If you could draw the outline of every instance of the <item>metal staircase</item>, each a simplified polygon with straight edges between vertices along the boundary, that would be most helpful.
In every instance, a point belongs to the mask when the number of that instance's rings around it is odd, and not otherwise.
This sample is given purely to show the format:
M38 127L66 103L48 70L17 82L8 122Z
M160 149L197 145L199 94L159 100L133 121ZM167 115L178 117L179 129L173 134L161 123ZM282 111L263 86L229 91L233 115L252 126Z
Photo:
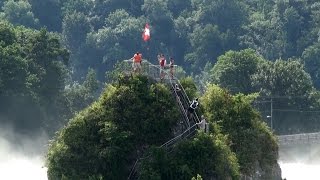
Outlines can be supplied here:
M175 137L164 143L157 148L164 148L168 153L172 151L174 146L183 139L190 138L194 136L198 127L197 125L200 121L198 116L195 111L193 118L190 120L186 112L187 109L190 105L190 100L188 96L180 82L175 76L171 77L167 69L161 70L159 65L155 65L151 63L144 59L142 65L142 70L141 74L145 75L152 80L154 80L157 82L161 82L166 83L170 87L173 97L175 100L181 114L181 119L178 126L183 127L179 133L175 133ZM127 179L139 179L137 174L139 166L142 160L150 157L150 154L144 154L143 157L138 158L135 162ZM132 60L124 60L124 64L122 66L122 72L127 75L132 75L132 68L131 66ZM165 76L161 80L160 75L161 71L164 71ZM176 85L179 87L179 91L177 90Z

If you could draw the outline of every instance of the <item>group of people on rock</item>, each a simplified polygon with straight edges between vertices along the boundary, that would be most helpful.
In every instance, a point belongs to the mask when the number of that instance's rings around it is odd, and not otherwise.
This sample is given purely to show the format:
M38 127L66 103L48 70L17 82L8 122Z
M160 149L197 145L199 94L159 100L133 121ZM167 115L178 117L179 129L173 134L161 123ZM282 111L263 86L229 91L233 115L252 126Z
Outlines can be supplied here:
M132 58L131 58L133 62L132 64L133 72L136 73L141 73L142 71L142 55L140 52L136 52ZM168 67L167 64L165 56L163 54L159 54L157 57L159 63L160 71L160 79L163 80L165 76L165 68ZM190 104L186 111L187 111L188 118L191 120L194 118L195 111L199 104L198 97L191 102L189 102ZM202 114L200 122L196 123L199 127L202 130L206 132L207 132L207 123L203 115ZM173 79L174 77L174 67L175 67L173 58L171 56L169 65L170 71L170 78ZM178 97L178 99L181 94L181 89L180 89L178 84L175 84L175 90L177 93Z
M162 54L160 54L157 56L160 68L160 78L161 80L164 79L165 75L166 74L164 70L167 66L167 62L165 56ZM174 63L174 59L171 57L168 59L170 60L169 64L170 72L170 78L173 79L174 77L174 67L175 67Z
M168 67L170 68L170 78L173 79L174 79L174 66L175 68L174 61L174 60L171 56L169 59L170 61L168 66L167 66L167 62L165 57L163 54L159 54L157 57L159 65L160 71L160 78L162 81L165 77L166 73L165 71L166 67ZM136 52L132 58L131 58L133 62L132 66L134 74L135 73L139 73L139 75L142 71L142 55L140 52Z

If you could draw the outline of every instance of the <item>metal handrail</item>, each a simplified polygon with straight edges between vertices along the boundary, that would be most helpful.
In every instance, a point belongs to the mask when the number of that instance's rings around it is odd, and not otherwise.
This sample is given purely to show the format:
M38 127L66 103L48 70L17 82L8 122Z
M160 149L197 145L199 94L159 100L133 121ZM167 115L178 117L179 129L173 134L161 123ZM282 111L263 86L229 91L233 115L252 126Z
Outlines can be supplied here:
M188 105L184 108L188 108L190 104L190 100L183 86L182 86L180 81L174 76L173 76L176 81L181 88L183 93L181 94L185 97L182 98L187 100L187 103L184 103ZM144 59L142 60L143 64L148 64L148 70L147 75L151 75L149 74L150 72L150 67L155 67L157 70L162 71L162 69L160 69L160 65L155 65L149 62L148 60ZM193 121L194 119L195 123L199 123L200 121L200 120L196 112L194 112ZM124 62L133 62L132 59L127 59L129 60L124 60ZM189 120L188 116L184 113L184 115L187 119L188 120L188 124L189 124ZM173 79L169 78L171 86L173 84L172 80ZM164 71L165 74L168 75L168 72Z
M168 147L166 146L171 145L170 143L177 139L181 137L188 132L190 133L190 130L196 126L198 125L196 124L195 124L189 128L179 135L171 139L165 143L160 146L161 147ZM192 131L192 132L196 132L194 131L196 130Z
M177 81L182 90L184 95L185 95L186 98L188 103L187 103L189 107L190 100L185 90L178 79L177 80ZM194 117L196 121L196 123L199 123L200 121L198 116L196 112L194 112L195 117L194 115Z
M171 79L170 78L170 83L177 101L179 108L180 106L180 111L181 111L184 117L185 118L183 118L188 126L189 128L190 126L190 124L188 116L185 110L185 108L182 103L181 100L180 96L178 95L177 90Z
M176 91L175 86L175 84L174 86L171 78L169 78L169 79L171 86L173 89L174 94L176 98L181 111L183 112L184 117L183 119L187 122L188 126L188 128L182 133L166 142L157 148L166 148L167 151L169 147L173 145L177 142L176 140L184 139L180 137L184 137L182 136L188 133L186 137L188 137L197 130L195 128L200 121L198 117L196 112L194 112L195 116L192 118L195 120L195 124L190 127L190 123L189 119L182 102L181 103L181 98L182 98L187 106L186 107L188 108L190 104L190 100L185 90L178 79L174 76L173 76L177 81L179 86L181 89L183 93L181 93L183 97L180 98ZM137 159L131 169L128 179L132 179L131 178L136 172L136 168L138 164L138 162L151 156L149 154L148 156L140 158ZM168 76L168 72L162 70L159 65L155 65L144 59L143 58L143 62L148 64L148 70L147 75L150 76L150 67L154 67L161 72L163 71ZM124 60L124 62L132 62L132 58L128 60Z
M147 75L150 76L150 71L150 67L154 67L156 70L163 71L160 67L160 65L155 65L149 62L148 60L144 59L142 60L143 64L147 64L148 66L148 70ZM178 104L183 113L184 119L188 125L189 128L190 126L189 119L187 114L186 113L185 108L180 99L180 103L178 100ZM181 88L183 92L182 95L188 99L188 101L187 105L189 106L189 99L184 89L179 81L180 80L177 80L179 85ZM175 90L175 88L174 86L171 78L169 78L170 83L174 91L176 97L179 97ZM133 62L132 59L126 59L128 60L124 60L124 62L129 62L129 63ZM168 75L168 72L164 71L165 75ZM198 117L195 112L195 116L198 120ZM176 79L177 79L174 75L173 77ZM152 76L151 76L151 77L156 78ZM181 106L182 104L182 108Z
M198 125L196 124L195 124L189 128L179 135L171 139L165 143L158 147L156 148L166 148L166 149L172 145L176 144L174 143L170 143L177 139L181 137L188 132L190 132L184 137L189 137L190 135L191 134L195 132L196 130L197 129L193 129L193 128ZM134 174L136 172L136 168L138 164L138 162L142 160L150 157L152 155L147 155L149 156L139 158L136 160L132 168L131 169L130 173L128 177L128 180L131 179L131 178ZM191 130L193 131L190 131Z

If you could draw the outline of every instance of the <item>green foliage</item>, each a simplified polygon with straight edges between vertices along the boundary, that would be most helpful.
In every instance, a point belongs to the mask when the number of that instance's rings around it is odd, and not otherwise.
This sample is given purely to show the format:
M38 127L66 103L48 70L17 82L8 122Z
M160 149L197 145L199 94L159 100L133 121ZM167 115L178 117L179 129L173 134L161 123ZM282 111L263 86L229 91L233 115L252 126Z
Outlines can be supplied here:
M242 36L242 43L246 44L247 46L256 50L265 58L274 60L280 58L287 58L300 56L303 51L310 43L314 37L312 21L315 18L310 18L312 12L310 7L314 6L313 2L308 2L293 0L295 1L284 1L266 2L259 8L264 8L259 11L255 9L250 18L250 23L245 26L246 32L244 36Z
M262 120L259 114L251 105L252 97L247 97L241 94L232 97L228 92L214 85L210 85L201 100L207 119L212 122L217 122L220 127L221 125L222 133L227 134L231 141L231 145L232 151L236 153L240 165L240 169L243 174L252 175L256 172L256 164L258 163L262 169L269 172L271 168L277 163L278 153L278 146L275 138Z
M109 15L105 20L104 27L95 32L91 32L86 35L87 31L83 31L85 29L89 30L87 26L80 31L77 26L73 28L80 36L71 37L75 42L71 44L78 46L79 47L76 52L73 52L74 56L72 57L76 71L75 77L83 76L83 69L90 67L94 68L97 71L99 79L104 79L100 76L103 75L104 76L106 70L111 70L113 67L119 60L128 59L128 57L132 57L132 54L137 51L137 48L140 48L141 34L141 20L131 16L124 10L117 10ZM85 40L80 42L83 44L79 45L79 43L80 39ZM69 35L74 35L71 31ZM76 25L80 25L77 23L73 24ZM70 26L66 24L66 27ZM130 41L128 44L128 39Z
M305 50L302 55L303 63L305 66L306 70L310 75L313 81L314 86L318 89L320 88L320 73L319 69L320 65L320 43L317 43L317 44L310 46L307 48Z
M140 179L191 179L193 174L200 174L205 179L217 178L218 179L239 179L239 168L235 154L231 152L230 148L226 144L226 137L218 133L212 134L211 135L201 132L196 135L196 137L179 143L175 149L170 154L160 149L154 149L151 157L144 159L140 175Z
M210 24L211 25L206 25L205 27L197 26L194 30L192 34L190 34L190 41L193 52L189 54L185 55L187 60L193 62L195 71L196 70L200 70L201 67L200 64L204 64L205 62L214 60L219 55L225 50L224 44L225 44L224 34L223 34L219 31L218 26L214 26Z
M276 17L274 18L275 20L269 19L267 15L259 12L255 12L250 18L250 23L244 27L246 32L241 38L242 43L247 47L257 50L261 55L267 59L271 59L272 60L277 58L283 56L284 45L283 44L283 31L280 30L276 23Z
M160 44L161 42L165 45L172 43L172 35L171 31L173 30L173 22L172 13L169 11L168 6L168 0L144 0L144 4L142 6L142 11L143 9L145 16L149 19L147 20L151 21L154 26L152 26L152 30L156 32L158 37L157 36L156 42Z
M213 67L213 65L212 64L208 62L205 66L202 72L201 73L201 74L195 76L195 81L200 92L202 93L206 90L207 86L208 83L212 81L211 74L210 72Z
M179 117L178 110L175 106L169 90L163 84L151 84L145 76L135 76L127 81L120 80L121 84L114 86L108 85L98 101L76 115L69 123L66 127L61 130L55 140L50 146L47 157L48 171L48 179L60 179L64 177L68 179L86 179L90 178L111 179L123 179L127 177L129 173L129 168L137 156L136 152L145 146L154 145L159 145L171 137L173 127L176 123Z
M96 73L93 69L89 69L88 73L85 80L81 85L77 82L75 82L65 88L64 92L64 96L65 96L68 103L68 107L70 108L70 113L74 113L83 109L89 104L91 104L95 99L95 95L99 87L99 81L96 80Z
M302 96L306 95L311 92L312 88L312 83L310 75L304 71L304 67L301 63L296 60L292 60L286 61L282 60L278 60L273 63L269 62L263 63L259 65L258 70L253 77L253 85L260 89L263 95L278 96L290 96L288 95L297 96Z
M31 10L31 6L28 1L22 0L17 1L11 0L9 0L5 2L2 8L3 12L4 13L0 16L3 16L3 18L16 25L23 25L27 27L30 27L35 28L39 27L39 20L35 18L33 13Z
M213 82L217 84L222 87L226 88L233 93L237 93L241 92L246 94L251 93L257 91L251 86L252 79L251 81L251 76L256 73L259 64L260 64L264 61L261 57L256 54L254 50L250 49L246 49L238 52L232 51L227 52L225 55L219 57L217 62L211 71Z
M313 111L318 107L318 103L316 99L317 95L313 87L310 75L304 70L304 66L297 60L290 60L288 61L278 60L273 63L267 62L260 65L257 72L253 77L253 85L259 89L262 96L260 100L269 100L273 97L273 109L275 109L273 116L274 127L277 132L282 134L293 133L297 133L301 131L314 131L316 127L319 127L319 121L315 120L319 116L315 113L303 113L308 110ZM270 113L270 103L258 107L262 110ZM283 111L286 109L290 109L292 111ZM265 117L270 114L263 113Z
M66 71L66 66L68 63L68 54L66 50L62 48L56 36L49 34L46 30L34 31L21 27L15 28L7 23L1 22L0 35L1 36L0 59L0 104L1 108L0 113L6 119L15 127L21 130L26 130L51 127L50 128L55 129L62 119L58 104L62 98L62 91L64 90Z
M190 99L191 102L192 100L192 99L197 97L198 96L197 92L197 88L195 83L191 76L184 78L180 80L181 85L183 86L186 93Z
M197 173L197 177L192 177L192 179L190 180L203 180L201 176L198 174Z
M15 1L11 0L4 3L2 15L3 19L8 19L15 24L22 24L29 27L46 27L51 31L62 32L64 43L69 49L71 53L71 63L73 70L72 77L79 80L86 75L88 67L95 69L99 80L104 80L105 71L110 69L120 60L126 59L137 51L141 51L150 62L154 62L157 53L162 53L175 58L177 64L188 71L192 70L199 75L209 61L213 66L218 56L223 55L226 51L252 48L266 59L275 60L281 58L287 59L295 57L300 58L304 52L318 42L319 22L319 7L316 1L301 1L297 0L287 1L234 0L225 1L221 0L214 1L196 0L168 0L164 1L156 0L137 0L133 2L129 0L110 0L106 1L76 0L44 0L40 1L34 0L23 0ZM141 39L141 33L146 22L150 23L151 31L151 41L144 44Z
M62 4L60 0L40 0L42 1L36 0L27 0L29 1L32 7L32 12L34 13L35 17L39 19L41 26L45 26L48 30L57 32L61 32L62 23L62 19L63 19L61 10L62 10L61 6Z
M1 46L3 47L11 45L17 40L14 30L13 26L10 24L6 22L2 21L0 23L0 38Z
M63 31L62 33L64 40L66 43L68 48L74 52L77 52L83 43L85 42L87 34L88 33L90 32L90 26L89 21L85 14L78 12L73 12L69 14L66 14L63 20L63 24L62 27Z
M62 9L64 17L68 14L71 14L75 12L80 12L86 14L84 15L89 15L93 8L95 2L90 0L66 0L63 4Z
M246 21L247 15L246 6L240 1L233 0L227 1L220 0L214 1L196 0L192 0L192 4L194 9L198 12L197 19L203 23L210 23L218 25L221 29L224 32L228 30L237 31L238 28Z

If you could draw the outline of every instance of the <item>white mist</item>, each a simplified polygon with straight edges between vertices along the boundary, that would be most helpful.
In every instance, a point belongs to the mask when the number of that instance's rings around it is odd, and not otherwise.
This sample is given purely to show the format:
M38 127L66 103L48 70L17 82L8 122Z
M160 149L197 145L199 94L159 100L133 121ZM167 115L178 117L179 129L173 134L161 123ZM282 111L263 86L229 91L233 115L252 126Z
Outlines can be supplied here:
M286 178L288 180L319 180L320 178L320 164L314 165L307 164L301 163L282 163L281 161L280 165L282 172L282 178Z
M9 131L8 129L2 128L0 131L0 180L47 180L47 172L44 166L44 157L43 155L46 149L44 145L47 141L47 137L43 134L39 134L39 136L35 136L38 138L26 138L25 136L14 134L13 131Z

